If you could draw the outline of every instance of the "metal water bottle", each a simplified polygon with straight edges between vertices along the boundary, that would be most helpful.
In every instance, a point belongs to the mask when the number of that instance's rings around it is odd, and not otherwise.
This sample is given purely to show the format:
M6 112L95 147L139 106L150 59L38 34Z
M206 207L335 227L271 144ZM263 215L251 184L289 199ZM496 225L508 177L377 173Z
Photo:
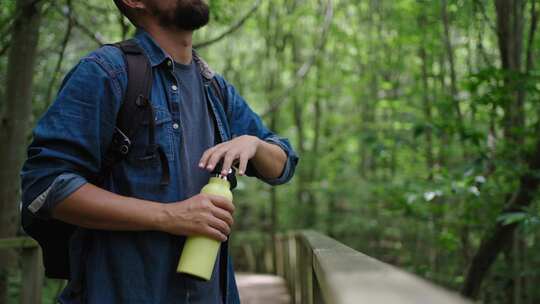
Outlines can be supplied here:
M191 275L200 279L208 281L211 278L216 259L220 246L220 242L216 240L203 236L191 236L186 239L177 269L177 272ZM233 198L232 192L230 190L230 184L226 176L217 175L216 177L211 177L209 183L202 188L201 193L225 197L232 202Z

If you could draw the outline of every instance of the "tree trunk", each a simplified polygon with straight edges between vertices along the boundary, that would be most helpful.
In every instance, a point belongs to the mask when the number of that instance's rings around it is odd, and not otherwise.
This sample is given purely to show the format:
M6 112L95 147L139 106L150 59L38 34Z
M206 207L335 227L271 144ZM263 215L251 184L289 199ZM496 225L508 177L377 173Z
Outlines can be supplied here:
M301 166L297 169L296 178L297 185L296 194L296 201L301 207L301 211L303 215L302 223L305 228L312 227L314 223L314 207L308 199L307 179L309 178L307 175L306 167ZM297 140L296 145L299 155L305 155L306 154L304 121L303 114L304 106L303 93L296 90L290 98L292 99L293 111L293 118L296 134L296 138ZM300 50L294 37L291 41L291 49L294 66L301 66Z
M457 78L455 66L454 51L450 35L450 27L448 14L447 7L447 0L443 0L441 13L443 22L444 30L444 44L445 46L447 59L449 64L450 80L450 86L451 100L454 107L459 131L461 139L465 138L464 137L464 133L463 115L461 111L458 96L457 82Z
M378 54L380 50L378 44L381 39L378 36L377 25L375 15L380 15L378 8L380 4L375 1L370 1L367 18L368 22L367 27L367 36L369 41L367 62L369 67L369 74L368 101L363 103L362 122L363 126L362 135L365 139L370 138L362 143L364 150L362 154L362 167L364 174L367 178L376 178L377 174L377 156L374 152L374 143L377 139L377 133L374 127L376 121L375 112L379 96L379 75L377 71L381 71Z
M516 80L517 76L521 71L522 63L523 29L525 0L495 0L495 4L497 15L497 31L498 43L503 70L505 71L504 79L506 90L508 97L505 103L504 130L505 138L511 143L518 144L522 142L522 137L521 133L524 126L524 90L518 88Z
M478 296L482 282L491 266L503 248L512 242L513 238L513 234L518 224L516 223L505 225L500 221L497 221L493 229L486 233L477 252L474 257L466 275L466 279L461 291L463 295L474 298ZM503 214L521 211L526 207L530 205L538 189L540 182L540 176L536 173L540 168L540 139L537 139L534 151L526 162L528 166L529 170L521 176L518 190L514 193L501 213ZM536 128L540 132L540 126Z
M313 104L314 110L313 128L314 134L310 152L310 159L315 160L319 159L319 150L321 134L321 124L322 116L321 97L319 92L321 87L323 86L321 69L322 61L317 59L314 72L316 76L315 87L316 85L315 99ZM308 176L310 180L310 184L316 183L318 182L319 166L312 163L312 165L308 167ZM317 192L313 190L313 187L309 187L311 188L308 194L308 199L314 210L317 211L316 206L319 206ZM313 222L315 223L318 218L318 215L316 212L315 216L317 217Z
M15 235L18 229L19 173L21 165L24 159L32 108L32 88L33 72L39 37L39 30L41 15L41 3L33 0L18 0L16 9L17 15L11 35L11 44L9 52L6 79L6 88L0 120L0 159L2 163L0 167L0 222L0 238L11 237ZM14 262L9 252L0 251L0 302L6 299L6 284L7 272Z
M426 126L424 131L426 143L426 151L425 151L428 170L428 180L433 180L434 162L433 144L432 133L433 120L432 113L432 106L429 94L428 70L428 66L427 53L425 45L425 37L423 37L419 50L419 54L421 61L421 67L422 89L423 89L422 96L424 111L424 117ZM423 14L422 16L420 16L418 21L420 28L424 28L426 25L426 18Z
M262 25L262 30L265 34L265 58L272 60L279 57L282 61L285 44L277 42L284 40L283 34L279 30L280 16L276 6L269 5L266 14L265 22ZM277 234L280 228L280 224L278 216L279 212L279 206L278 191L276 187L270 187L270 220L269 231L272 241L272 266L274 273L277 269L277 257L275 244L277 244ZM275 92L279 87L277 69L270 67L267 72L268 76L268 80L265 84L265 94L270 106ZM270 113L270 121L269 125L270 129L277 132L279 124L280 107L278 107Z
M523 34L523 16L525 6L523 0L494 0L497 12L497 30L502 66L507 75L520 72ZM502 249L512 243L514 233L518 223L504 225L498 220L492 228L485 234L468 270L465 281L461 291L464 295L474 298L478 296L482 282ZM540 177L535 171L540 170L540 139L537 139L534 151L524 160L528 170L522 174L518 188L510 197L505 208L501 211L501 215L522 210L530 205L532 201L540 183ZM505 77L505 85L509 94L512 98L512 102L508 102L505 112L505 136L510 144L523 141L520 129L524 127L524 120L523 103L526 94L521 88L513 83L515 77ZM530 41L534 41L534 35L537 25L536 20L537 12L533 1L531 8ZM532 53L532 45L530 44L527 53ZM532 63L527 67L526 74L532 67ZM540 131L540 121L537 126L537 132Z
M449 135L447 129L443 129L439 131L441 132L439 146L444 148L439 148L437 160L438 164L442 167L446 165L449 157L448 155L447 148L451 145ZM445 61L443 55L439 55L438 58L438 62L439 72L437 76L440 87L440 94L436 97L441 98L441 95L445 95L446 89L447 91L445 80L446 76ZM442 119L446 120L449 119L443 116Z

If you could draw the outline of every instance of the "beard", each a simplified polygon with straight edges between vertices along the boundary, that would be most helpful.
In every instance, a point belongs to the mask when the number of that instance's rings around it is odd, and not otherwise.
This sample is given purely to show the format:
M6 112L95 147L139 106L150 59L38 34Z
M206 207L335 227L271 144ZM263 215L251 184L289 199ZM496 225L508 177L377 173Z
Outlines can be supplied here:
M209 7L203 0L177 0L175 9L170 10L165 10L158 7L154 1L148 1L148 6L152 14L157 17L161 25L166 28L171 28L189 31L194 31L206 25L209 21L210 14Z

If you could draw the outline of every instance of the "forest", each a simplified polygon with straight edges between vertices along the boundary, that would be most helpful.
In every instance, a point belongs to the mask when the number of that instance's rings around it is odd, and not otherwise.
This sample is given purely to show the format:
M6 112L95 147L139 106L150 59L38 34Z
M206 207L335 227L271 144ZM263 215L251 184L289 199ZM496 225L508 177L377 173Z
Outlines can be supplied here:
M482 303L540 304L540 206L537 199L540 182L540 69L539 0L526 0L210 0L211 23L195 33L194 46L210 66L232 83L271 129L289 138L301 158L294 179L286 185L274 188L242 176L235 191L236 219L232 237L235 268L261 270L265 267L264 248L276 233L308 228L322 232L363 253L402 268ZM136 30L109 0L0 0L0 239L24 234L19 221L20 182L19 175L34 124L52 103L64 77L82 57L103 45L131 37ZM21 264L17 251L0 251L0 303L16 303ZM46 279L43 300L50 304L61 283Z

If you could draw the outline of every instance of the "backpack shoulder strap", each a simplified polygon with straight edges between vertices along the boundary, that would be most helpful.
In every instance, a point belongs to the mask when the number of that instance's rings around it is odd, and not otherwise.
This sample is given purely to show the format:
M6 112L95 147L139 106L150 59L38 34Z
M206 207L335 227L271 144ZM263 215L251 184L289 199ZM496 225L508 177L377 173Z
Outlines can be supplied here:
M127 68L128 82L124 100L119 111L117 118L117 128L129 138L133 138L139 127L141 122L147 118L147 109L152 107L149 100L152 82L151 67L148 59L142 50L134 40L127 40L114 44L124 52Z
M193 58L197 64L202 75L205 80L210 83L212 89L218 98L229 121L228 101L227 96L225 96L221 87L218 81L214 72L206 62L200 57L196 51L193 51Z
M123 52L126 61L128 82L123 102L117 115L116 127L111 144L105 156L102 172L100 176L101 182L110 172L113 166L127 156L131 149L132 140L140 128L143 122L148 122L148 141L147 154L152 155L158 153L163 168L161 183L163 185L168 185L170 177L168 163L164 152L159 145L155 145L154 128L154 113L150 98L152 83L152 69L149 60L139 45L132 39L113 44Z
M210 83L214 91L218 97L222 105L224 110L228 117L228 101L226 97L224 95L221 87L218 82L217 78L214 76L210 81Z

